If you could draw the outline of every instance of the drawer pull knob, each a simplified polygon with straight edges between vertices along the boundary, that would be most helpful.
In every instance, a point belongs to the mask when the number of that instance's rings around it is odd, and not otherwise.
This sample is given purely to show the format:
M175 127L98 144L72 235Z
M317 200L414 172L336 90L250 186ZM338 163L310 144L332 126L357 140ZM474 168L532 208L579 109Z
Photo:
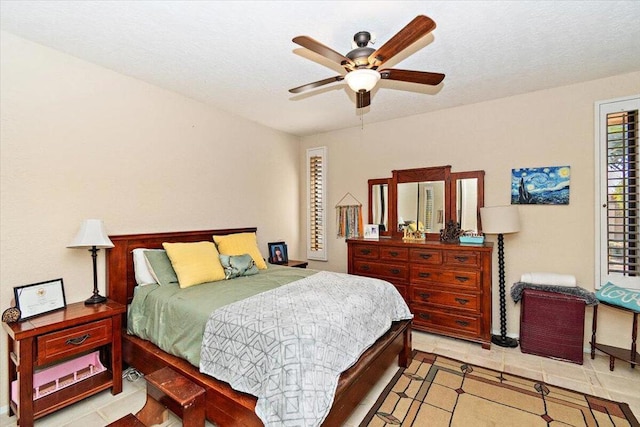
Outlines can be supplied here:
M456 298L455 297L455 301L462 305L466 305L469 301L468 299Z
M469 279L468 277L462 276L455 276L456 280L457 280L464 283L465 281L466 283Z
M462 262L466 262L469 258L466 256L456 256L454 257L457 261Z
M430 298L430 294L422 292L423 293L419 293L419 295L422 299L426 300L426 299Z
M459 325L464 327L469 326L469 322L465 321L457 320L454 322Z
M430 314L423 313L419 313L419 316L421 319L428 320L430 319Z
M390 270L392 274L397 275L400 273L400 270L396 268Z
M367 255L371 254L371 250L369 249L364 249L360 251L362 255Z
M432 255L430 254L426 254L422 253L424 254L420 254L420 257L424 259L428 259L431 258Z
M370 270L370 266L368 265L363 265L362 267L361 265L361 270L365 271L369 271Z
M83 344L90 336L90 334L85 334L83 336L71 339L66 340L66 344L71 345L75 345L77 346Z
M417 275L422 278L426 278L430 277L430 275L432 274L428 273L421 272Z
M399 254L400 253L394 251L389 253L392 257L397 257Z

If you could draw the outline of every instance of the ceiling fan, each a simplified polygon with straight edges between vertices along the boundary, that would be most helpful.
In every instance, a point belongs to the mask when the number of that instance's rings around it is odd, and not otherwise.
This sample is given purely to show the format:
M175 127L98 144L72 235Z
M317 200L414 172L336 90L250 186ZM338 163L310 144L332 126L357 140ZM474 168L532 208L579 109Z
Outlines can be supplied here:
M293 42L339 64L346 70L346 74L332 77L297 87L288 91L292 93L298 93L332 83L345 80L349 86L357 95L357 108L361 108L371 105L370 92L380 79L394 80L429 85L439 85L446 75L440 73L395 69L391 68L378 70L380 66L415 42L435 29L436 25L434 21L427 16L419 15L377 50L367 46L371 39L371 34L366 31L360 31L354 35L354 42L358 47L343 55L307 36L300 36L293 38Z

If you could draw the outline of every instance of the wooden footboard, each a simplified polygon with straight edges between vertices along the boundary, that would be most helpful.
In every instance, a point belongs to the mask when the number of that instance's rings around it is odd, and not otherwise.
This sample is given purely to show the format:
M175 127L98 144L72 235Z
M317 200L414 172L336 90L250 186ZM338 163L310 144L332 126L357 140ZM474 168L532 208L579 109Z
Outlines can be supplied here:
M228 426L262 426L261 422L255 413L256 398L251 395L235 391L226 383L200 373L198 369L185 360L167 353L148 341L123 333L123 342L122 349L124 362L146 374L168 366L206 390L206 418L221 427ZM406 320L393 323L389 331L364 353L356 364L341 375L333 405L324 425L330 426L339 425L345 420L378 380L386 369L398 358L399 366L407 367L411 357L411 320ZM255 232L256 228L213 230L110 236L115 248L107 250L107 295L113 300L127 305L133 297L133 291L136 285L133 268L132 250L138 248L161 248L163 242L182 242L211 241L213 235L222 235L243 232ZM126 326L126 316L122 324Z

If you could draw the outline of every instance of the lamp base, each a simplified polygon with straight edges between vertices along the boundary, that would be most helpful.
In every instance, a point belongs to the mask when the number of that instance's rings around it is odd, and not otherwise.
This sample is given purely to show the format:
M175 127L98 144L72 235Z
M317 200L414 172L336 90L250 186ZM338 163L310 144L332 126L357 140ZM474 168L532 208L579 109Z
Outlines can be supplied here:
M492 335L492 343L493 343L499 346L504 347L513 348L518 347L518 341L515 339L506 336L503 338L499 335Z
M103 303L107 301L107 298L98 294L94 294L93 296L83 302L86 305L90 305Z

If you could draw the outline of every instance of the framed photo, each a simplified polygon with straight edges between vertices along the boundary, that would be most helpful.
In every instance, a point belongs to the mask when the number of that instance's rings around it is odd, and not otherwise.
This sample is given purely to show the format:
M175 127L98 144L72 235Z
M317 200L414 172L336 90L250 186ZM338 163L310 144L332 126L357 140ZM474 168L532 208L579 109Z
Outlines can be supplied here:
M273 264L286 264L288 261L287 245L283 242L272 242L268 243L269 251L269 262Z
M14 294L17 308L19 309L21 314L20 321L24 320L46 313L62 309L66 307L66 303L63 282L63 278L22 286L14 287Z
M366 224L364 227L364 238L367 239L378 239L379 237L379 225L377 224Z

